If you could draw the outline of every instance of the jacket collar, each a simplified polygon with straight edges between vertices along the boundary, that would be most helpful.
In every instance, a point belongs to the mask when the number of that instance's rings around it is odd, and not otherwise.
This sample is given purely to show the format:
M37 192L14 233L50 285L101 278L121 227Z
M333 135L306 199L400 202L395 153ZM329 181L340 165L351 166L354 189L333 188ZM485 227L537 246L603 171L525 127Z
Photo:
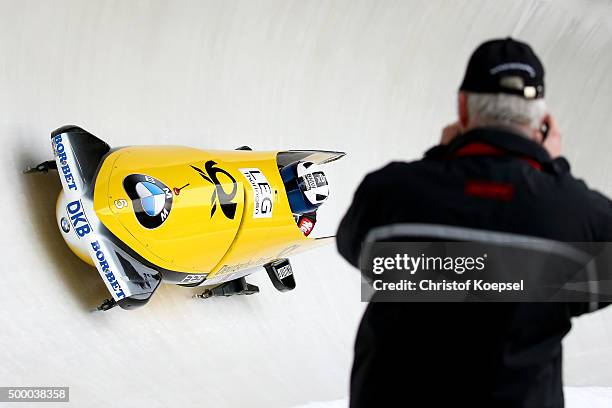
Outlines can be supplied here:
M482 143L502 150L512 155L529 157L541 164L546 165L550 164L552 160L547 151L540 145L513 131L499 128L484 127L470 130L466 133L458 137L450 144L446 150L446 154L452 157L455 153L469 144Z

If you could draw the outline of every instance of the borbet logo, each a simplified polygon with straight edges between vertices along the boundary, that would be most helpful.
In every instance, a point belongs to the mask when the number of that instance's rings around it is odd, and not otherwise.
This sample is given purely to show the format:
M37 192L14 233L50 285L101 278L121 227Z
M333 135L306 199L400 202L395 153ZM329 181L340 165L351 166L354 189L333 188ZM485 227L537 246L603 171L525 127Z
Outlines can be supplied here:
M95 242L91 242L91 246L94 252L99 265L105 276L109 284L119 299L124 298L125 294L111 269L109 264L103 251L98 241L93 241Z
M216 211L218 202L225 217L229 219L234 219L238 203L232 202L237 193L237 184L235 179L232 175L222 168L216 167L217 163L215 161L209 160L204 165L205 171L192 165L191 167L205 180L215 185L215 190L212 195L211 200L211 205L212 205L210 217L212 218ZM223 183L218 179L218 174L221 174L228 178L231 182L232 188L229 193L224 190L224 187L229 183Z
M59 159L60 165L58 170L62 173L69 189L72 190L78 190L73 174L68 163L68 159L65 146L62 142L62 138L60 134L53 139L53 146L55 153L56 157Z
M82 204L80 200L76 200L67 204L66 208L68 213L70 222L73 228L80 239L91 232L91 227L85 214L82 208Z

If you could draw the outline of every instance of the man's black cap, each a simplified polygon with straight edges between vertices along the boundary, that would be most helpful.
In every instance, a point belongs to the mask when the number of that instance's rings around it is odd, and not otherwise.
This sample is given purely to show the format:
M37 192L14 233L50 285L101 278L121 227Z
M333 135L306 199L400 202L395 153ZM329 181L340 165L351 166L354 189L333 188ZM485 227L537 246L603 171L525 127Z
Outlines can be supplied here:
M543 98L544 94L544 69L539 59L528 44L509 38L488 41L480 45L474 52L470 58L463 82L460 87L461 91L480 93L505 93L522 96L527 99Z

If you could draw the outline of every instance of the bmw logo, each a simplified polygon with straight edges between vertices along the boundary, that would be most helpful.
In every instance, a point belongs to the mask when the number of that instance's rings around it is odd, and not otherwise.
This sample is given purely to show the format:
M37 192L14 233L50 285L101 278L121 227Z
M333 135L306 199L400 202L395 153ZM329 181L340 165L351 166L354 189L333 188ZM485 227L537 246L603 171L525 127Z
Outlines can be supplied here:
M62 229L64 233L68 233L70 230L70 224L67 218L63 217L62 217L60 221L61 229Z
M148 229L154 229L162 225L168 217L172 208L173 196L171 189L167 187L164 183L150 176L141 174L133 174L126 177L123 182L124 189L129 197L132 201L135 215L139 223L144 227Z

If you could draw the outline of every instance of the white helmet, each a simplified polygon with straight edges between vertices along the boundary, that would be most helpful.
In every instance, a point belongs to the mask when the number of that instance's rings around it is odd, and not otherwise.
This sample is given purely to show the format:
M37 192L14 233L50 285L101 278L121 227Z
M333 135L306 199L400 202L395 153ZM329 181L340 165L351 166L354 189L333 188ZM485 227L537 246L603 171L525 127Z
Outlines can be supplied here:
M329 195L329 188L326 176L319 166L311 162L299 162L297 168L298 185L308 201L317 207L325 201Z
M281 176L285 185L286 190L291 209L294 214L303 214L315 211L325 201L329 194L329 189L326 176L319 168L318 166L311 162L295 162L281 169Z

